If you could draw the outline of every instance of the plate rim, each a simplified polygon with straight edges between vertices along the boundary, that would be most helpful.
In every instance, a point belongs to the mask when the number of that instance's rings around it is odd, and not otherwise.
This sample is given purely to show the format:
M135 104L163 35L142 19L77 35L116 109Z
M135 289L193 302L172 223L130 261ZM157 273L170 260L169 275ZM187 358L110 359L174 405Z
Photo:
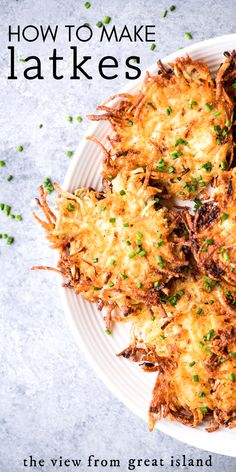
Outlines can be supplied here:
M86 358L97 375L117 399L136 415L147 423L146 411L137 412L132 403L121 390L117 390L116 387L109 377L105 375L101 365L94 358L77 326L67 295L67 290L61 286L61 276L58 285L63 307L69 327L73 334L78 346L86 356ZM199 432L199 436L193 436L185 434L184 439L180 439L181 433L181 428L171 430L172 422L167 420L162 420L157 423L156 428L162 432L181 442L205 451L232 457L236 457L236 450L226 450L228 446L221 445L219 449L219 440L217 450L213 443L218 441L212 441L206 444L206 436L201 434L202 430L198 428L190 430ZM186 54L190 55L196 51L200 51L211 46L223 43L229 41L235 42L236 48L236 32L231 34L215 37L196 43L173 52L162 59L165 63L173 61L178 57ZM88 143L86 136L94 134L98 128L100 123L96 122L89 125L75 152L66 174L62 187L65 190L69 190L71 185L70 181L72 180L74 172L78 165L85 149ZM139 78L129 83L118 89L116 93L132 91L141 84L146 71L153 72L157 67L156 62L144 70ZM208 437L215 437L220 434L220 430L212 436L210 432Z

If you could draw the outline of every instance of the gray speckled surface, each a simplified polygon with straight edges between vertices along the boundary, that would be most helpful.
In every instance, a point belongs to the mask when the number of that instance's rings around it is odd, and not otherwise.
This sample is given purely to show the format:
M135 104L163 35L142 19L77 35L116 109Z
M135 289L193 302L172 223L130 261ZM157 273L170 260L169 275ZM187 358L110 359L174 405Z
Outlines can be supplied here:
M107 389L96 376L77 346L69 329L62 311L54 274L29 271L33 264L52 262L52 255L42 234L32 220L33 198L39 185L47 175L61 183L69 165L66 150L75 148L85 133L88 123L86 119L81 123L67 123L67 115L83 116L94 109L99 102L125 82L123 63L128 53L134 53L139 49L144 66L190 42L185 39L184 32L191 31L195 42L215 36L235 32L235 0L201 0L175 1L176 10L163 19L162 12L172 2L148 0L91 0L92 7L86 11L81 0L40 0L0 0L1 22L0 42L1 46L0 110L1 122L0 160L5 160L7 165L0 170L0 200L11 205L14 213L22 213L25 219L21 222L10 220L0 213L0 231L16 236L14 246L6 246L5 241L0 240L1 380L0 405L0 472L24 471L23 459L32 454L36 459L61 456L86 458L90 453L101 458L111 457L125 460L129 457L168 457L172 454L178 456L184 453L190 457L208 457L207 453L185 445L157 431L148 433L146 424L129 412ZM63 67L66 78L57 82L50 78L50 68L47 58L54 44L20 42L17 47L17 58L36 53L44 58L44 81L27 81L21 78L15 81L8 81L7 34L7 24L24 26L28 24L80 24L86 21L93 25L108 14L112 17L113 24L157 24L157 51L151 52L147 44L138 44L121 43L112 47L112 52L121 62L119 77L111 82L97 81L96 59L111 51L110 47L102 45L94 40L91 45L84 45L83 52L92 53L94 80L69 81L68 76L70 71L69 46L60 35L56 45L60 54L66 58ZM236 465L236 460L213 454L213 471L234 472ZM24 65L17 61L17 68L20 76ZM15 175L12 183L5 180L8 174ZM19 144L25 146L22 153L16 152ZM55 470L75 470L64 467ZM140 467L141 471L155 469ZM40 470L54 470L48 466ZM39 130L38 123L43 123L43 128ZM105 467L96 467L97 472Z

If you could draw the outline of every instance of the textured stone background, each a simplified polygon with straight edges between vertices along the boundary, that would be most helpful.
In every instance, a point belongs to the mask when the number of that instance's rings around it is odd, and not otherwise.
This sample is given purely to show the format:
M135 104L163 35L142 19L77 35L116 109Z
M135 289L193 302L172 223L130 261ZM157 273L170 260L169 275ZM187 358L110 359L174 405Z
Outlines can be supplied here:
M61 308L56 281L53 274L40 272L31 273L29 269L34 264L52 262L52 255L41 232L32 219L31 212L34 207L33 198L40 183L49 176L61 183L70 163L65 151L75 148L85 133L88 123L86 119L81 123L68 123L67 116L83 116L94 109L99 102L125 83L122 61L131 53L139 52L144 66L182 46L191 44L185 39L184 32L191 31L194 42L235 31L235 0L173 0L177 10L162 19L162 11L172 3L165 0L91 0L92 7L87 11L82 0L0 0L1 24L0 42L1 46L0 112L1 120L0 159L6 160L7 166L0 171L0 200L11 205L15 214L22 213L24 220L19 223L0 214L0 231L15 236L15 244L7 247L4 240L0 240L1 380L0 407L0 472L24 471L22 460L31 454L37 458L58 456L86 458L91 452L101 458L154 457L186 454L190 457L207 457L207 453L184 445L156 431L152 434L148 433L146 424L129 412L107 389L96 376L76 344L67 324ZM119 77L113 82L97 80L96 60L111 51L110 47L96 43L96 36L91 45L83 45L83 53L92 53L94 81L70 81L70 52L64 36L59 36L57 43L58 52L65 57L63 69L67 78L57 82L50 78L50 68L47 58L54 44L44 44L40 41L35 44L20 42L17 47L17 58L35 53L43 58L45 80L31 82L21 78L15 81L8 81L7 32L8 25L46 24L81 24L87 21L92 25L109 14L113 24L157 24L157 50L151 53L148 44L130 44L126 42L113 46L112 52L120 61ZM213 454L214 472L224 470L234 472L236 460ZM24 65L17 60L17 73L21 76ZM15 175L12 183L5 180L8 174ZM16 152L19 144L25 146L22 153ZM40 123L44 125L42 129L38 127ZM41 470L54 470L48 467Z

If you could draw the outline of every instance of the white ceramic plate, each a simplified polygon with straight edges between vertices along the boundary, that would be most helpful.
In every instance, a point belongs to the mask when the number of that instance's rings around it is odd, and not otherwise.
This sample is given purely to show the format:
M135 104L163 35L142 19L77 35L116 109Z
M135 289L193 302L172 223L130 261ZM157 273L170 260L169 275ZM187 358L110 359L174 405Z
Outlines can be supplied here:
M61 288L63 303L70 325L79 345L99 376L112 392L118 398L137 415L147 421L149 404L156 374L144 373L140 367L116 356L116 354L128 345L129 339L129 333L128 326L118 325L111 336L107 336L104 332L104 323L101 315L95 306L85 301L80 296L76 296L72 291ZM213 452L236 457L236 430L221 430L214 433L207 433L202 426L194 429L180 424L163 420L157 424L157 428L163 432L175 438L193 446ZM91 186L97 189L101 184L100 174L102 153L97 145L89 141L83 140L77 150L67 173L64 183L64 189L72 191L79 186ZM233 34L208 40L178 51L164 58L162 62L167 63L187 53L195 60L204 60L208 65L212 73L215 73L219 65L223 60L223 51L230 51L236 47L236 34ZM88 135L93 135L106 144L106 135L109 129L109 124L102 122L97 122L88 129ZM122 91L135 92L143 77L127 85ZM147 70L153 73L156 69L156 63ZM111 94L117 92L111 88Z

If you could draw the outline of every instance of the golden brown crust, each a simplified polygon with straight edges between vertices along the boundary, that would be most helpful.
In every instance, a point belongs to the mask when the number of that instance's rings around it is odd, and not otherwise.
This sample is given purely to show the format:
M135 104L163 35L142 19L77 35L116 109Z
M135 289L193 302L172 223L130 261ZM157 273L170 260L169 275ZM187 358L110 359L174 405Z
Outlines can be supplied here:
M35 217L45 230L52 247L59 250L60 256L57 269L44 266L32 268L51 270L61 273L65 279L64 286L73 290L91 302L97 302L99 310L105 309L106 326L110 329L113 321L123 322L129 320L131 324L131 344L118 355L137 363L147 372L158 372L149 412L150 430L154 427L156 421L164 417L194 427L208 420L207 431L212 432L223 426L231 428L236 426L236 206L236 170L228 170L234 165L235 135L233 112L235 108L236 55L234 50L219 68L215 81L211 77L206 65L186 57L178 59L167 67L159 61L160 74L153 76L147 73L141 89L134 95L124 93L111 97L97 108L105 114L89 116L94 120L108 120L113 127L113 135L108 137L112 150L107 149L94 137L88 137L103 149L103 191L97 191L90 188L80 188L73 194L63 191L56 183L57 199L57 217L49 208L44 190L40 187L40 199L35 199L46 220ZM174 207L172 196L187 199L200 193L205 202L195 200L197 208L193 216L187 209ZM210 200L205 188L210 181L216 188ZM112 100L117 100L112 108L108 103Z
M216 85L211 78L208 67L204 63L193 61L187 56L179 59L166 71L161 62L161 75L147 75L142 87L135 95L128 95L122 98L114 107L101 106L97 109L106 112L102 115L89 115L92 120L108 120L112 127L114 134L111 140L112 150L106 152L103 172L104 176L110 175L114 176L125 167L130 170L140 166L150 166L152 173L152 178L171 195L183 199L191 198L203 191L208 183L220 173L222 162L231 161L233 152L232 131L232 122L233 104L225 89L228 67L222 66L217 74Z

